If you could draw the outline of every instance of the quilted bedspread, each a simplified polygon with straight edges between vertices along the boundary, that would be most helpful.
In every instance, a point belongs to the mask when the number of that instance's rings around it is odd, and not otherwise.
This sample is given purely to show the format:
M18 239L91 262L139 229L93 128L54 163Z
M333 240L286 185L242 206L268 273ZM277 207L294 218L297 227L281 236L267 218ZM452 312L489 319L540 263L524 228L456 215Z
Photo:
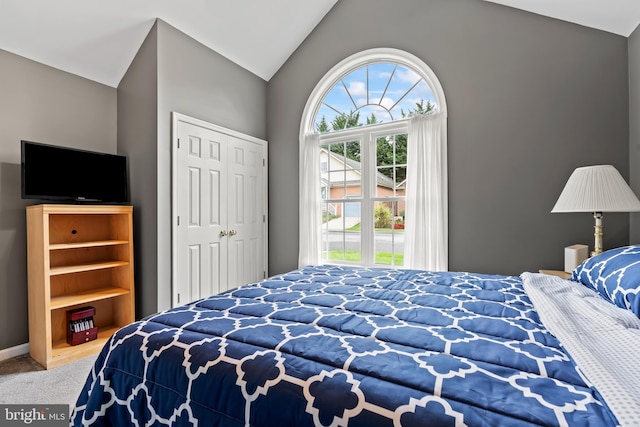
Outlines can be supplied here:
M590 386L556 338L543 326L518 277L466 273L327 266L304 268L148 317L119 330L103 348L72 413L71 425L170 425L283 427L288 426L613 426L618 423L596 390Z

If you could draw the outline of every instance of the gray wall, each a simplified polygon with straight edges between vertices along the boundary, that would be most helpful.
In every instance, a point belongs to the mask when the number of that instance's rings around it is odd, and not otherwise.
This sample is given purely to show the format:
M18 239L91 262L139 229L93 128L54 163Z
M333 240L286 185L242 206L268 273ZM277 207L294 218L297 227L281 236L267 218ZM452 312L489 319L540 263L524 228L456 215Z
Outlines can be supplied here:
M141 250L137 251L136 268L137 317L141 317L169 307L171 302L171 112L178 112L253 136L264 139L266 135L266 82L161 20L157 21L118 88L119 144L123 152L130 153L130 168L135 171L132 178L133 207L138 214L136 222L138 228L136 244Z
M23 139L71 147L112 153L116 153L116 89L108 87L0 50L0 271L0 349L10 348L28 342L28 323L25 207L38 201L21 199L20 154L20 140Z
M157 288L153 286L144 286L145 283L151 284L157 281L157 188L156 184L157 168L157 42L157 25L154 25L141 46L118 87L118 151L128 157L131 203L134 207L134 275L136 296L136 313L138 318L142 313L149 314L157 310Z
M630 36L628 40L629 72L629 121L630 125L629 146L630 172L629 181L632 188L636 194L640 196L640 26ZM640 242L640 213L632 213L630 216L630 243L636 244Z
M589 214L553 214L549 213L570 174L577 167L592 164L614 164L626 178L629 174L628 67L626 38L479 0L343 0L338 3L268 83L267 136L269 142L270 274L296 268L298 244L298 135L302 111L311 91L327 71L344 58L365 49L383 47L402 49L419 57L433 69L444 88L449 114L449 253L451 270L514 274L541 268L563 269L563 247L576 243L593 244L593 221ZM630 222L626 214L605 215L605 248L628 243Z

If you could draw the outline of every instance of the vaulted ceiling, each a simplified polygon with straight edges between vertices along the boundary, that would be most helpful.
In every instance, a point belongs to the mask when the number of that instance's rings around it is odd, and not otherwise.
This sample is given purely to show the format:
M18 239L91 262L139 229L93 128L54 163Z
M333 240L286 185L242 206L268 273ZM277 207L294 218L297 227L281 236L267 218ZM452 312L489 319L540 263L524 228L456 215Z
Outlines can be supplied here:
M47 65L114 87L119 83L156 18L161 19L265 80L269 80L337 1L349 0L161 0L0 0L0 48ZM640 3L635 0L485 0L622 35L628 37L640 22Z
M628 37L640 24L640 2L635 0L508 0L486 0L492 2L508 6L566 21Z

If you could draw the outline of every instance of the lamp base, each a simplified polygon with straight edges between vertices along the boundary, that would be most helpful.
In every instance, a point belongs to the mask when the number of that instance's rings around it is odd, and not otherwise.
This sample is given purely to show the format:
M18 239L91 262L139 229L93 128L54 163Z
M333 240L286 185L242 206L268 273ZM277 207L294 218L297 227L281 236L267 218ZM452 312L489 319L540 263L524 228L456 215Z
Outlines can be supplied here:
M595 212L593 216L595 220L594 231L594 239L595 237L594 249L591 253L591 256L595 256L603 252L603 229L602 220L603 216L602 212Z

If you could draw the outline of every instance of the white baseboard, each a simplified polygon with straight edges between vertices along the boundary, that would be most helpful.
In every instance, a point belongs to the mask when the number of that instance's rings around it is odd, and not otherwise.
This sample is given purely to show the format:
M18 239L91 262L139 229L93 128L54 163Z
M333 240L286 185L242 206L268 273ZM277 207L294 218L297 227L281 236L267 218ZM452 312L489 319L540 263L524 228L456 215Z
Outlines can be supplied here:
M5 349L0 350L0 362L6 360L29 353L29 343L24 344Z

